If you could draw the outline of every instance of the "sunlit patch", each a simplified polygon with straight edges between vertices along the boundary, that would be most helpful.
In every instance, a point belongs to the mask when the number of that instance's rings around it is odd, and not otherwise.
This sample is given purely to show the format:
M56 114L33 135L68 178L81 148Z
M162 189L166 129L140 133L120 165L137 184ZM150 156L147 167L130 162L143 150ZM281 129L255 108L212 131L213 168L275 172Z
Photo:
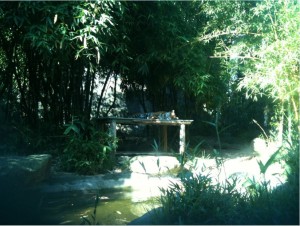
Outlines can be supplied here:
M100 200L108 200L110 198L106 196L102 196L101 195Z
M213 158L209 159L201 158L196 158L191 162L187 163L185 167L191 171L194 176L200 175L204 175L208 176L212 178L214 184L219 184L224 185L229 182L235 180L236 182L236 189L241 192L246 192L247 181L250 179L254 179L256 183L267 182L270 189L276 188L286 182L285 170L282 163L276 162L269 165L263 174L259 164L260 161L264 167L266 163L270 156L275 151L268 150L266 144L260 141L261 142L256 142L256 146L267 148L263 149L269 154L261 154L257 156L253 157L245 156L247 157L238 157L224 158L217 161Z

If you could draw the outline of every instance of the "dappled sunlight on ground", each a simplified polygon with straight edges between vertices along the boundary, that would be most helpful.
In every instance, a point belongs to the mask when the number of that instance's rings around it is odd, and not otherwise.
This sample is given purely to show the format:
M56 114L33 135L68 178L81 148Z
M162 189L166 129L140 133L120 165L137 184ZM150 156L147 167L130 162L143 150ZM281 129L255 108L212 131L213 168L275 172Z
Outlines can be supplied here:
M212 158L196 158L192 161L187 163L185 167L191 171L195 175L209 175L213 179L214 183L218 183L225 184L227 180L231 181L236 178L237 180L236 188L242 192L246 192L244 186L248 179L254 180L257 182L262 182L265 180L269 183L270 187L274 188L280 185L286 181L286 177L284 175L284 169L281 164L277 162L272 164L266 171L265 176L261 173L258 161L266 162L257 156L234 156L230 158L219 159L217 164L216 159Z

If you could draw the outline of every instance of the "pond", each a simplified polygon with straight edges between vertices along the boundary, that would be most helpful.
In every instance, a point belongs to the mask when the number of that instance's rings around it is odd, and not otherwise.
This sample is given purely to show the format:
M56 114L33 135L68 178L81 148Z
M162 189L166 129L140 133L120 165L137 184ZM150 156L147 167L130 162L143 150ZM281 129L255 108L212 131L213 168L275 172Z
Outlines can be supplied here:
M20 224L61 225L77 225L83 223L83 217L88 220L84 223L111 225L124 225L141 216L148 211L158 206L157 198L152 198L145 200L136 201L132 199L133 192L128 188L115 188L111 189L91 190L80 190L53 192L43 192L39 190L30 190L19 192L6 192L5 196L1 194L1 205L0 224ZM95 215L94 213L97 195L99 197Z
M142 173L137 173L129 171L115 171L111 173L95 175L80 175L73 173L60 172L53 169L47 179L38 185L26 186L15 186L14 182L4 186L4 182L0 180L0 224L45 224L49 225L66 224L81 224L84 216L86 220L84 223L124 225L141 216L150 210L157 207L157 199L155 205L155 197L160 197L160 188L167 188L171 183L175 183L178 179L168 175L159 176ZM96 198L98 194L99 199L94 220L93 218Z
M129 172L111 173L103 175L85 176L61 172L54 172L49 179L38 187L27 190L17 186L8 187L3 185L4 181L0 181L0 224L56 224L81 224L83 216L87 219L86 223L124 225L141 216L145 213L154 208L158 207L158 201L153 197L159 197L160 193L160 188L166 188L175 183L180 183L180 179L171 175L150 175L142 173L145 166L147 172L151 171L153 167L157 165L157 159L155 158L150 161L148 156L137 160L140 172ZM224 163L221 171L217 168L215 159L196 158L192 161L186 163L185 166L193 169L193 173L198 174L208 173L216 180L225 181L227 177L237 175L241 180L241 186L244 178L259 178L260 172L257 159L246 156L235 156L235 158L228 158ZM282 175L282 170L279 165L273 164L265 175L270 184L273 188L285 181L284 178L279 179L273 175ZM165 162L170 163L170 158L165 161L160 156L159 167L160 170ZM99 194L99 201L96 209L96 213L93 220L96 198ZM142 168L139 162L143 160L145 163Z
M68 224L77 225L85 222L86 224L121 225L127 224L133 220L139 217L151 209L157 206L157 200L153 198L147 201L139 202L133 202L131 198L131 189L107 189L84 191L73 191L49 193L44 195L41 207L40 218L40 224ZM97 194L99 198L97 204L96 204ZM96 209L96 214L93 213ZM85 221L81 218L87 219ZM95 203L97 208L95 209Z

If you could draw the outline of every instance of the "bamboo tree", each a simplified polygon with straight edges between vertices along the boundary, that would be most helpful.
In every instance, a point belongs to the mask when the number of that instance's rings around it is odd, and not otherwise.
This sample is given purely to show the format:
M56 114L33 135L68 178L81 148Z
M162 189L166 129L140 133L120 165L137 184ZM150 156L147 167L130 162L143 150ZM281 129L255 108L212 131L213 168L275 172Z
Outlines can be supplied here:
M288 127L291 128L291 123L297 126L298 120L300 83L299 68L300 45L299 41L300 23L300 6L298 2L283 0L279 1L269 0L260 2L244 2L240 1L230 2L225 2L219 1L206 3L206 13L210 18L205 29L206 32L197 39L203 42L208 42L216 39L217 45L215 56L223 59L224 64L231 67L234 60L239 66L239 70L243 73L244 78L240 80L239 89L245 89L248 96L256 99L264 95L278 103L277 113L279 118L278 130L279 140L282 139L283 126L285 125L284 119L288 117ZM224 14L227 10L236 10L234 15ZM291 134L290 128L288 133ZM226 10L221 11L222 8Z

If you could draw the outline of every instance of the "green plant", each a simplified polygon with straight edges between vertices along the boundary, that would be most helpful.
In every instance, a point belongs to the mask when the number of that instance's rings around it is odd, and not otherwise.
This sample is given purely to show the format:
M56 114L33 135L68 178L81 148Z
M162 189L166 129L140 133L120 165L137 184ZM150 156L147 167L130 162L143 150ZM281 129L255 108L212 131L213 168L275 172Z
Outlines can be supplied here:
M205 141L200 141L195 147L191 148L189 148L189 144L186 145L186 149L185 150L182 154L180 153L174 153L175 157L176 157L180 164L180 167L183 168L186 164L188 161L192 161L196 158L195 157L199 156L200 152L200 147L203 143Z
M263 177L259 179L254 177L248 179L244 185L247 190L246 194L237 189L238 179L233 177L226 180L225 184L213 184L211 176L197 175L188 174L182 175L180 184L173 184L167 189L162 189L162 194L160 200L162 207L156 218L156 223L161 224L299 224L299 143L296 142L289 146L285 162L290 166L288 169L288 178L287 182L276 188L272 188L269 181L265 177L268 168L278 160L280 149L271 155L265 164L258 162ZM216 150L216 159L219 172L224 166L223 161Z
M159 149L159 145L155 139L154 140L152 146L152 147L154 151L154 152L158 153L160 148Z
M260 172L265 176L267 170L270 166L276 162L276 158L278 155L280 151L280 149L277 150L277 151L272 154L265 164L262 164L264 163L260 160L257 161L260 169Z
M234 124L230 125L227 126L221 129L219 127L218 114L215 115L217 115L215 121L216 122L202 121L205 123L210 125L214 127L215 129L216 134L219 148L219 151L223 150L222 149L222 147L220 135L229 128L233 126L234 126Z
M200 155L200 147L203 143L205 141L200 141L195 147L191 148L189 148L189 144L186 145L186 148L184 152L182 153L174 153L174 155L180 164L178 168L176 168L177 175L181 177L182 176L192 175L190 171L197 166L198 160L195 158ZM186 164L189 163L189 165Z
M90 215L90 219L89 217L84 217L86 216L81 217L82 222L81 225L98 225L99 223L96 218L97 209L100 198L98 193L96 196L94 207L93 213Z
M283 149L282 153L286 154L285 155L281 157L284 161L286 163L285 167L287 176L288 177L288 181L295 183L296 181L299 185L299 159L300 139L299 135L300 136L296 131L293 134L292 139L289 143L288 139L286 139L286 145L281 149Z
M120 156L118 159L118 166L122 171L126 171L130 169L131 159L129 156Z
M77 172L81 174L95 174L107 169L111 169L114 163L114 153L117 146L117 140L105 133L96 130L92 124L82 122L76 119L70 124L66 124L67 127L64 133L67 137L67 144L65 148L61 159L62 167L64 170Z
M139 162L139 163L142 167L145 173L147 173L147 172L144 162L140 161Z
M199 176L192 176L181 178L182 185L174 184L168 189L162 189L163 194L161 195L162 211L163 216L159 219L161 224L224 224L231 223L233 219L237 216L234 208L239 202L240 196L229 189L226 190L218 185L213 185L211 177L198 175Z
M299 224L299 144L297 136L292 136L297 139L293 139L291 143L288 140L288 135L283 142L288 144L288 145L279 149L269 158L265 164L259 162L260 171L263 176L262 181L258 181L253 178L248 180L248 185L247 187L249 194L247 201L247 209L248 215L254 215L256 219L252 219L250 223L261 224ZM286 167L287 181L278 187L274 189L270 186L270 181L266 180L265 175L268 168L274 163L281 160L285 161ZM286 153L283 156L282 153Z

